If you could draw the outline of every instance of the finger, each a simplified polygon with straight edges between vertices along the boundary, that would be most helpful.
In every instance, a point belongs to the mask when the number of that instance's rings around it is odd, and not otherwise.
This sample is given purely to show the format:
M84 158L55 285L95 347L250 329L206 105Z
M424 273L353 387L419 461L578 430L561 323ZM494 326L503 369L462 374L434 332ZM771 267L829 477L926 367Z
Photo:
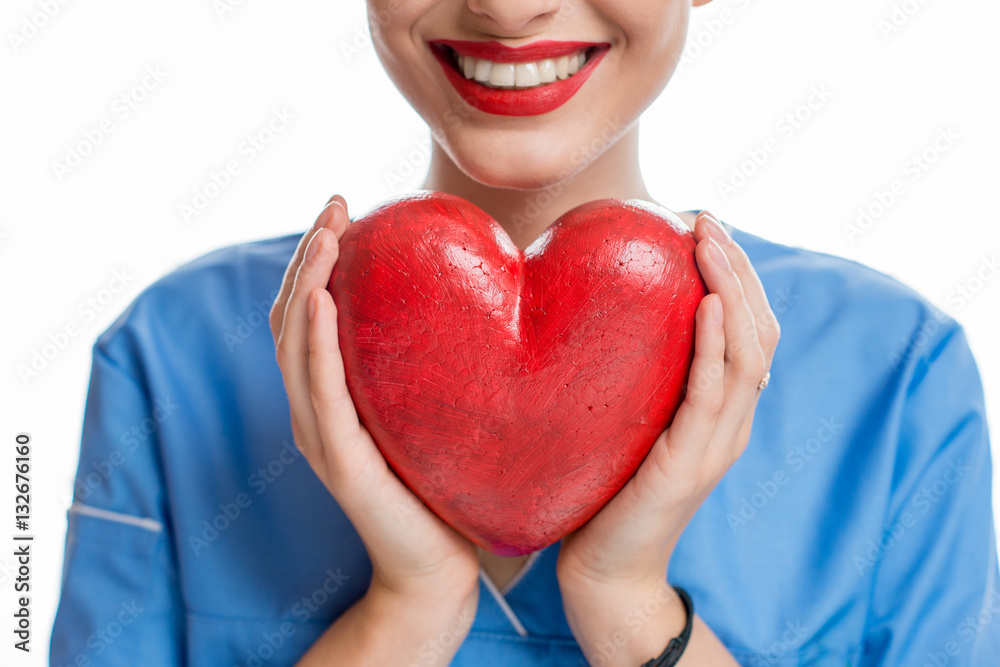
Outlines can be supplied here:
M708 294L700 303L695 316L695 350L688 377L684 399L678 408L670 425L655 442L648 455L624 489L612 502L635 493L635 502L622 501L627 506L641 507L644 515L656 515L649 510L656 505L668 506L676 502L678 498L688 498L698 487L702 476L697 471L704 471L705 445L713 435L717 416L723 406L725 395L725 343L721 302L718 294ZM632 517L636 521L643 523L642 517Z
M725 314L724 323L727 362L732 368L734 380L752 380L755 386L765 370L763 350L757 333L756 322L741 281L721 247L713 238L701 240L695 250L700 271L710 292L719 294Z
M708 211L702 211L696 219L695 236L698 241L707 236L715 239L726 254L731 266L739 278L754 317L759 339L764 347L768 369L780 335L780 327L767 298L766 292L746 253L729 235L719 220Z
M308 449L307 455L319 456L315 451L321 441L312 408L308 361L308 338L307 299L310 292L317 287L325 287L337 255L337 244L331 232L322 227L313 235L296 273L288 299L280 333L276 342L276 356L281 369L292 412L303 433L303 442L298 443L303 450Z
M283 277L279 292L271 309L269 319L273 335L276 341L280 332L288 296L291 290L292 284L305 251L313 235L323 224L325 217L329 215L330 205L338 195L334 195L329 199L310 229L302 234Z
M702 470L705 454L705 445L715 431L715 423L725 399L725 358L726 342L723 327L724 317L721 300L718 294L710 294L701 300L695 315L695 332L694 357L691 362L685 395L669 427L657 440L633 478L636 493L645 498L658 498L664 503L677 494L686 496L691 485L697 483L697 476L686 471Z
M336 210L331 211L331 215L327 225L329 229L334 232L338 240L341 238L346 231L350 223L349 214L347 204L345 199L339 195L334 195L335 203L338 203L343 210Z
M725 350L724 315L719 294L708 294L700 303L695 316L695 349L688 377L685 396L662 440L658 441L635 477L638 483L650 482L654 486L677 470L694 470L702 465L705 445L714 433L716 420L725 402ZM643 469L652 458L652 479L642 480Z
M320 438L323 443L332 486L342 489L347 485L361 480L366 471L385 466L384 460L369 438L362 438L362 429L354 404L347 388L343 362L339 342L336 304L327 289L319 287L313 289L308 297L307 308L314 312L308 324L308 362L310 394ZM356 494L346 493L350 497Z
M780 326L769 303L763 286L745 251L734 241L716 217L707 211L702 211L696 221L695 237L699 239L709 236L716 240L725 252L744 289L745 295L753 313L758 335L765 357L765 374L770 368L780 335ZM730 462L735 461L742 453L749 439L749 434L752 427L754 411L759 400L761 390L757 389L750 408L737 435L729 444L732 451L721 453L729 458Z
M334 195L328 201L314 223L313 227L306 231L300 239L283 277L279 292L271 309L269 318L272 334L276 341L280 332L288 297L291 291L295 276L302 261L306 248L317 230L329 224L331 218L336 212L336 207L332 204L339 203L343 208L346 216L346 203L341 195Z
M715 239L708 238L699 242L696 252L699 268L709 290L720 296L724 312L724 329L726 345L726 400L716 422L720 440L729 443L735 439L756 397L758 383L766 371L767 361L758 336L755 322L741 283Z
M306 308L313 307L313 315L308 325L309 370L311 398L319 434L323 446L329 489L356 529L368 548L376 553L396 553L414 546L413 536L426 535L440 527L440 520L427 509L393 472L368 432L361 424L345 381L344 364L339 345L336 304L327 289L314 288L309 296ZM422 539L417 548L424 549Z

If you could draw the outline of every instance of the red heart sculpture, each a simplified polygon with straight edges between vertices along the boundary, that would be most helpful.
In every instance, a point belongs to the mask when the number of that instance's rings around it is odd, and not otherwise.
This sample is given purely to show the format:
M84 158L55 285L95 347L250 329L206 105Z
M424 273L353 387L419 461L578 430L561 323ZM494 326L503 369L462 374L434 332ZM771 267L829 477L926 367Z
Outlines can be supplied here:
M567 211L522 253L495 219L462 198L428 191L383 204L351 224L340 242L340 253L329 285L338 309L338 329L348 388L362 420L393 471L432 511L473 542L499 555L519 555L546 547L586 522L628 482L682 401L694 349L694 314L707 290L695 263L693 234L669 211L638 200L600 200Z

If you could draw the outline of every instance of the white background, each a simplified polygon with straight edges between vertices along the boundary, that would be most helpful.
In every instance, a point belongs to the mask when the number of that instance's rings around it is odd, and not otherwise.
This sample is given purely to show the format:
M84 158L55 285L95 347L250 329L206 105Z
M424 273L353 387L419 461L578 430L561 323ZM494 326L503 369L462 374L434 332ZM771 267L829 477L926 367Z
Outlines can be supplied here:
M201 0L197 2L4 0L0 15L0 266L4 355L0 370L0 471L0 540L11 545L13 438L21 430L33 435L32 531L36 536L32 566L33 652L29 658L11 649L12 547L0 545L0 585L3 591L0 663L43 665L57 600L67 510L75 468L93 341L145 286L182 263L221 245L303 231L332 193L344 193L354 213L418 185L426 165L426 129L384 75L367 39L364 5L359 1L318 3L301 0ZM996 211L1000 62L1000 4L986 1L844 0L830 4L785 0L718 0L693 12L686 62L643 120L643 168L654 197L673 209L707 208L735 226L768 239L857 259L911 285L965 325L981 370L994 429L1000 418L1000 355L996 345L1000 280L990 273L972 300L960 305L947 297L1000 251L1000 228ZM202 212L186 222L179 209L233 158L243 169ZM861 234L851 241L844 229L896 179L903 181L902 194ZM717 186L772 136L778 147L735 193L724 197ZM17 371L55 335L73 323L80 327L37 376L24 381ZM238 150L243 140L265 128L276 108L294 117L251 162ZM54 167L107 117L112 129L77 167L59 176ZM915 181L906 169L911 158L931 148L942 127L958 136ZM804 120L791 137L777 123L798 110ZM132 276L117 294L106 293L116 270ZM160 68L166 78L142 90L146 68ZM829 100L799 109L818 87L830 92ZM95 317L84 316L79 304L106 297ZM134 108L123 118L121 95L132 96ZM893 20L899 28L886 34L879 22ZM388 175L404 175L403 184L390 188Z

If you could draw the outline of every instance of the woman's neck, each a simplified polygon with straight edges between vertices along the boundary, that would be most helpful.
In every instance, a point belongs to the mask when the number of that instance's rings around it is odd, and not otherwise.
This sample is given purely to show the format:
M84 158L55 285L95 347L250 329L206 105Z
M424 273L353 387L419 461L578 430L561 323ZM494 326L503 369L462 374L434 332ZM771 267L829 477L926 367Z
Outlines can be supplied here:
M445 192L459 196L473 203L494 217L508 233L516 245L523 249L564 213L583 203L609 197L626 199L631 198L653 201L644 184L639 167L638 142L639 123L636 123L630 130L582 171L559 184L537 190L518 190L493 188L474 181L458 168L443 149L434 142L429 174L423 185L423 189Z

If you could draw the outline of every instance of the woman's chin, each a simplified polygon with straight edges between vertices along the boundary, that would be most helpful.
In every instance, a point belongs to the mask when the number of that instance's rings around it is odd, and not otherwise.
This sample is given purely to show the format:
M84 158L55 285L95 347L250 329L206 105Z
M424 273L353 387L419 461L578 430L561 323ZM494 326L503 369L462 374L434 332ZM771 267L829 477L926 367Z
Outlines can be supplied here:
M567 159L558 159L563 156L528 157L509 155L499 156L495 154L479 153L471 155L453 155L454 162L468 177L485 186L492 188L518 190L538 190L559 185L575 172L566 170Z

